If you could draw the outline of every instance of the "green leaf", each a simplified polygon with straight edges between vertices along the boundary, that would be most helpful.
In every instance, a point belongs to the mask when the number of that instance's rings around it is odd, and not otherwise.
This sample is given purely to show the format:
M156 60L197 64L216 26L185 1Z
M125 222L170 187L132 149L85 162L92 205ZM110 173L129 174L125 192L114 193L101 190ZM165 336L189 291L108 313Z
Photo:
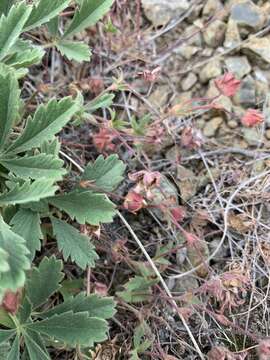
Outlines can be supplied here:
M30 276L26 283L26 293L34 309L46 302L49 297L57 291L60 287L60 283L63 277L62 268L62 261L56 260L55 255L49 258L45 257L40 263L38 268L33 268Z
M44 178L57 181L62 179L63 175L65 175L66 171L63 167L63 161L53 155L39 154L34 156L27 156L18 158L8 159L0 159L0 164L1 164L10 171L17 176L23 179L39 179Z
M25 241L23 238L11 231L9 226L0 218L0 265L1 263L0 272L0 289L8 289L14 291L23 286L25 281L25 270L28 270L30 267L30 262L26 255L28 255L29 252L25 245ZM6 269L2 270L5 265Z
M0 149L3 148L9 135L13 125L18 115L19 105L19 101L20 93L18 83L14 75L10 73L4 74L0 74Z
M56 37L58 33L59 27L59 16L56 16L47 23L47 27L51 36L54 37Z
M52 218L53 231L56 238L59 250L63 252L63 256L66 261L70 257L72 261L76 263L80 267L85 270L87 266L94 267L95 262L98 258L98 256L94 249L94 246L90 243L90 239L86 236L80 233L77 229L63 221L59 220L55 218Z
M60 151L61 145L58 139L56 137L52 139L54 140L48 141L46 141L41 144L40 148L42 153L47 153L45 154L51 155L58 156Z
M41 318L50 317L54 315L59 315L65 312L72 311L75 313L82 312L88 312L88 317L95 317L103 319L108 319L112 317L115 313L115 304L112 298L103 298L98 296L94 294L87 297L83 292L74 297L71 297L67 300L61 304L56 306L49 310L41 314Z
M2 60L8 53L10 49L14 44L20 35L25 24L29 16L32 8L23 2L13 6L10 10L7 15L2 15L0 19L0 60Z
M0 5L0 17L3 13L4 14L6 15L10 9L13 4L15 0L1 0Z
M9 191L0 195L0 206L7 205L23 204L25 203L38 201L43 198L46 198L54 194L58 188L57 186L53 186L52 182L45 179L39 179L41 180L36 180L31 183L30 181L26 181L21 185L17 184Z
M15 68L18 69L40 63L40 62L43 57L45 53L45 52L41 47L37 46L35 46L29 41L18 39L14 45L12 47L9 52L9 56L5 59L5 64L6 64Z
M27 324L27 328L34 331L38 332L65 342L71 346L79 345L92 347L95 341L96 342L104 341L107 337L106 335L107 329L107 324L105 320L96 318L89 318L87 312L74 313L70 311L59 315L54 315L53 317L39 321L33 323Z
M96 194L90 191L75 191L67 194L59 195L49 198L49 203L58 208L66 212L72 219L76 218L77 221L81 224L85 224L86 222L93 225L99 225L100 222L107 223L112 222L113 218L115 214L115 207L113 203L103 194Z
M0 345L0 360L6 360L7 358L7 356L10 350L10 344L7 340L7 342L5 342L1 344Z
M14 328L14 324L10 316L9 315L9 314L5 309L0 307L0 324L8 328Z
M110 93L106 93L97 97L85 105L85 110L91 112L91 113L99 109L106 108L110 107L112 105L115 95Z
M20 337L21 336L17 335L14 340L10 351L7 357L7 360L20 360Z
M10 224L13 225L12 230L19 235L25 239L26 239L26 246L30 252L29 256L31 261L34 259L36 251L41 249L41 245L40 241L43 237L41 230L40 223L40 218L39 214L28 209L21 208L15 215L12 219Z
M15 329L11 330L1 330L0 328L0 344L1 344L5 342L11 338L12 336L16 334L16 330Z
M125 168L124 162L120 161L117 155L111 155L105 159L101 154L96 160L94 164L89 163L86 168L82 176L81 180L85 181L89 181L90 183L89 185L93 184L94 189L97 191L103 191L110 192L114 190L119 184L122 181Z
M131 303L135 303L149 300L151 296L152 292L151 290L151 286L157 283L157 280L153 279L149 280L139 276L135 276L135 277L130 279L124 286L126 290L119 292L117 292L117 295L125 301Z
M70 2L70 0L40 0L33 8L29 18L24 28L24 31L28 31L43 24L48 22L56 16L68 6Z
M80 42L76 42L64 40L60 40L56 45L57 48L63 56L65 56L70 60L74 60L78 62L86 61L90 61L91 55L91 51L88 45L84 43Z
M49 360L51 359L48 353L34 340L32 335L30 331L29 332L25 332L24 337L26 347L28 352L29 358L31 360Z
M30 302L30 301L27 296L24 296L22 303L16 315L18 319L20 324L23 324L30 318L32 310L32 305Z
M7 151L12 152L18 153L27 150L40 146L45 140L51 140L54 136L57 133L68 123L72 116L76 113L78 109L78 105L76 101L74 101L69 97L67 97L57 102L54 98L46 105L42 105L38 107L35 114L33 119L29 118L21 136L18 137L16 141L14 141Z
M65 38L81 31L88 27L95 25L109 10L114 1L115 0L83 0L82 4L75 14L69 26L65 32L64 35Z

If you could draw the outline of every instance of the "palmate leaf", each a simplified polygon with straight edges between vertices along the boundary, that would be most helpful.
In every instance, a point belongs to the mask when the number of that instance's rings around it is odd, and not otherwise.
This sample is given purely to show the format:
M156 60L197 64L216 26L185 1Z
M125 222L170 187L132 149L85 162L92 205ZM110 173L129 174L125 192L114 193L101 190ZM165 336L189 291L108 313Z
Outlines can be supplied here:
M115 0L83 0L81 5L75 14L69 26L64 34L64 38L75 34L79 32L88 27L95 25L97 21L101 19L109 10L114 1Z
M16 330L15 329L9 330L1 330L0 328L0 344L4 343L5 342L10 339L10 338L16 334Z
M45 257L41 262L38 267L33 268L31 273L26 283L26 293L34 309L40 306L47 301L49 297L57 291L60 287L60 283L63 278L62 268L63 266L62 261L55 258L55 255L49 258Z
M29 16L32 8L23 2L13 6L10 10L7 15L2 15L0 19L0 61L8 54L9 50L14 44L20 35L25 24Z
M26 246L30 252L29 257L31 261L35 257L36 250L40 250L41 246L41 242L40 241L43 237L41 230L40 223L40 217L38 213L34 212L29 209L25 209L21 208L15 215L9 224L13 225L12 230L17 234L24 238L26 241Z
M17 153L37 147L41 145L45 140L49 140L53 138L55 134L59 132L68 122L78 109L78 102L74 101L69 97L67 97L57 102L54 98L46 105L41 105L36 111L33 119L28 119L27 123L21 135L12 144L6 151L11 152Z
M42 153L47 153L45 154L51 155L58 156L60 151L61 145L58 139L58 138L54 137L51 141L46 141L41 144L40 148Z
M18 83L16 77L10 72L5 73L0 73L0 150L4 147L6 141L15 120L18 115L19 105L19 101L20 93Z
M95 342L105 341L107 337L106 333L108 329L106 320L96 318L90 318L87 312L74 313L70 311L45 319L24 325L29 329L64 342L71 346L79 345L92 347Z
M53 195L59 187L53 185L53 182L46 179L39 179L41 180L36 180L31 183L30 181L26 181L21 185L17 184L9 191L0 195L0 206L7 205L24 204L24 203L40 201L38 200L49 197Z
M89 181L94 187L95 191L103 191L110 192L114 190L119 184L123 178L123 174L125 170L125 166L123 162L119 160L118 155L111 155L105 159L101 154L92 165L90 162L85 169L81 179L83 181Z
M43 318L47 318L57 314L59 315L65 312L72 311L75 313L79 312L83 312L87 311L89 317L95 317L103 319L108 319L112 317L115 313L115 304L112 298L103 298L98 296L94 294L87 296L83 293L81 293L76 296L70 298L61 304L54 307L52 309L42 313L41 316Z
M17 335L14 340L10 351L7 356L7 360L20 360L20 337L17 333Z
M53 232L56 237L57 242L59 250L62 251L64 259L66 260L70 257L76 264L84 270L87 266L94 267L95 262L98 258L98 256L94 249L94 246L90 243L90 239L86 236L80 233L77 229L70 225L56 218L52 218Z
M24 31L28 31L43 24L48 22L56 16L68 6L71 0L39 0L39 2L33 8L28 20L26 24L25 23Z
M16 291L18 288L23 286L25 281L25 270L28 270L30 267L30 262L27 256L29 252L25 245L25 240L20 236L11 231L9 226L0 218L0 264L6 264L6 269L2 272L3 266L1 266L0 271L0 289L9 289L12 291Z
M56 181L62 179L63 175L65 175L66 171L63 167L63 161L53 155L39 154L39 155L8 159L0 159L0 164L17 176L23 179L39 179L44 178L49 179L53 179Z
M30 41L26 41L19 38L9 51L9 56L4 59L5 64L9 65L17 69L30 66L36 64L40 62L45 53L45 52L42 48L38 46L34 46Z
M90 61L91 56L91 52L89 46L84 43L80 42L76 42L65 40L60 40L56 45L57 48L63 56L65 56L70 60L74 60L78 62L86 61Z
M24 335L24 339L27 350L29 357L30 360L51 360L50 356L49 355L46 350L47 349L42 348L39 343L35 341L33 334L33 332L27 331L26 331Z
M49 203L58 208L64 211L73 219L75 218L80 224L85 224L86 222L93 225L99 225L100 222L107 223L112 222L113 218L115 214L115 207L113 203L103 194L96 194L90 191L75 191L70 193L56 196L48 199Z

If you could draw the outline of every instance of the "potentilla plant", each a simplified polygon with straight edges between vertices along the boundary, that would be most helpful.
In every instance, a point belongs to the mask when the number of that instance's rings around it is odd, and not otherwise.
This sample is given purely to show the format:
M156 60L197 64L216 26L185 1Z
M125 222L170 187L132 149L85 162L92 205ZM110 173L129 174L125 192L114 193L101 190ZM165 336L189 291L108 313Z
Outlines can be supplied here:
M53 307L45 306L50 298L60 289L63 278L63 262L55 257L44 257L38 266L32 266L37 251L42 251L42 240L45 232L43 222L52 229L50 235L55 240L64 260L70 260L83 270L87 267L93 267L98 256L89 238L79 231L76 224L97 225L111 222L115 214L115 206L104 193L114 191L121 180L125 167L115 154L105 158L101 156L92 164L88 164L72 190L66 193L61 186L69 174L59 155L60 143L56 135L68 122L89 109L84 107L80 94L75 98L52 99L46 104L42 104L27 119L22 116L24 104L20 94L19 78L23 78L27 74L29 66L39 63L44 55L44 49L21 37L23 33L44 25L48 26L52 38L50 46L54 46L65 56L72 60L81 61L90 59L90 50L86 44L72 40L73 35L94 24L109 10L114 0L81 0L76 2L68 0L51 0L27 1L1 0L0 5L0 192L0 301L2 305L0 311L0 346L4 346L6 351L5 359L19 359L22 353L24 359L51 359L46 346L54 346L55 341L69 348L88 347L106 338L108 326L106 320L114 314L114 301L110 298L100 298L95 295L88 296L84 293L69 297L63 302ZM74 7L73 19L67 20L65 28L59 31L58 26L59 14L70 5ZM81 186L88 182L90 187Z

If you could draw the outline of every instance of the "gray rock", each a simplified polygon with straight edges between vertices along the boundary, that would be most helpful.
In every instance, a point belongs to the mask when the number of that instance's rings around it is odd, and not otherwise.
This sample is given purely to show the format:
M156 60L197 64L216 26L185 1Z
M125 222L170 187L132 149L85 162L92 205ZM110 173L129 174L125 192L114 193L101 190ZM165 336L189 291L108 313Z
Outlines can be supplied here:
M256 101L255 80L253 79L251 75L249 75L241 81L241 85L239 90L233 98L235 104L237 105L241 105L245 107L251 106L255 104L257 102Z
M247 0L240 3L234 4L231 9L231 17L239 26L240 27L247 28L256 31L258 30L264 25L265 19L264 15L259 7L254 4L251 0Z
M206 83L210 80L215 78L221 75L222 73L222 69L221 64L219 60L214 60L210 61L204 66L199 74L200 80L202 83Z
M197 77L194 73L190 72L181 82L181 84L183 91L186 91L190 89L195 85L197 81Z
M222 44L224 40L226 25L225 23L219 20L215 20L209 25L203 33L203 37L206 44L212 48L216 48Z
M231 19L229 19L227 26L227 30L225 36L224 47L228 48L232 48L239 44L241 41L240 33L239 32L238 27L235 21Z
M186 44L175 49L173 52L177 54L180 54L184 59L189 60L196 54L200 51L200 47L190 45L186 45Z
M203 132L204 136L208 137L212 137L214 136L221 125L223 121L223 118L221 117L217 117L213 118L209 121L206 124L203 130Z
M189 26L185 28L184 36L190 36L190 40L189 38L188 43L190 45L201 47L202 45L202 36L200 31L202 28L200 22L196 22L197 25L194 24Z
M174 18L179 16L185 11L189 8L190 4L188 0L169 0L171 1L163 0L142 0L142 4L144 12L147 18L151 21L154 26L160 26L165 25Z
M243 128L242 131L243 137L246 142L251 146L255 146L259 144L260 142L261 135L256 128Z
M165 85L160 85L152 92L148 99L151 104L155 107L159 109L166 105L168 98L169 93L171 92L171 88L169 86Z
M269 68L270 66L270 40L267 36L262 38L254 38L250 39L247 43L244 44L242 48L244 53L246 53L250 60L250 61L255 63L259 66L263 68Z
M189 169L181 165L177 166L177 178L176 182L180 190L181 197L185 202L189 200L196 194L197 190L198 179L193 172Z
M225 59L225 64L229 72L230 71L231 72L239 79L243 78L243 77L251 72L251 67L248 60L246 56L231 56Z

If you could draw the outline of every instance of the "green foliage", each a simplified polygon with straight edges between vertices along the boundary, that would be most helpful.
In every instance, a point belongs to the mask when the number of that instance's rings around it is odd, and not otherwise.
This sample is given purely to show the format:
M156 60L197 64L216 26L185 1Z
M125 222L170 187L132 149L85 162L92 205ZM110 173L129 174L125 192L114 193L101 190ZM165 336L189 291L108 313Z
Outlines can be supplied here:
M118 292L117 295L125 301L131 303L135 303L147 301L151 298L152 293L151 286L157 283L157 280L153 279L148 279L144 277L140 276L134 276L136 277L130 279L124 286L126 290Z
M111 155L105 159L101 154L93 164L89 163L84 172L82 176L81 180L89 182L89 186L93 186L94 190L101 191L110 192L114 190L119 184L123 178L123 174L125 170L125 165L119 160L117 155Z
M59 15L70 5L75 3L70 0L44 0L26 1L0 0L0 213L0 305L8 290L16 297L20 293L20 308L12 315L0 307L0 355L9 360L22 359L51 359L45 346L53 346L55 339L64 347L73 348L77 346L88 347L106 339L108 330L107 319L115 314L114 301L110 298L100 298L96 295L86 296L82 291L74 297L65 287L61 294L61 285L63 278L63 263L54 256L48 257L42 256L43 244L48 240L53 244L52 251L57 247L56 253L66 261L72 261L78 266L81 273L88 267L94 267L98 256L93 245L88 237L77 230L78 224L68 224L75 220L81 224L99 225L104 222L111 222L116 213L115 206L104 192L113 191L122 179L125 167L116 156L111 156L106 159L99 157L95 163L87 166L84 174L77 180L88 182L96 186L90 189L81 189L74 179L74 173L70 174L70 164L64 162L62 158L61 145L56 136L69 122L74 120L81 112L88 114L104 106L111 106L113 96L105 93L93 101L87 110L83 105L84 101L81 94L74 98L51 99L46 103L38 105L33 113L21 97L20 87L29 67L41 62L47 48L54 47L70 60L80 61L89 61L91 53L88 45L69 38L89 26L94 25L109 9L114 0L82 0L76 9L73 19L67 22L67 27L62 32L58 31ZM35 45L24 32L45 24L49 30L48 36L50 43ZM80 286L79 290L84 287L82 274L79 274ZM65 290L64 302L58 302ZM39 257L35 260L36 254L40 250ZM39 266L33 266L33 260Z
M137 326L134 332L133 341L133 349L130 353L130 360L140 360L139 355L144 352L149 348L150 348L153 342L152 336L151 335L151 331L148 325L144 321L139 325Z

